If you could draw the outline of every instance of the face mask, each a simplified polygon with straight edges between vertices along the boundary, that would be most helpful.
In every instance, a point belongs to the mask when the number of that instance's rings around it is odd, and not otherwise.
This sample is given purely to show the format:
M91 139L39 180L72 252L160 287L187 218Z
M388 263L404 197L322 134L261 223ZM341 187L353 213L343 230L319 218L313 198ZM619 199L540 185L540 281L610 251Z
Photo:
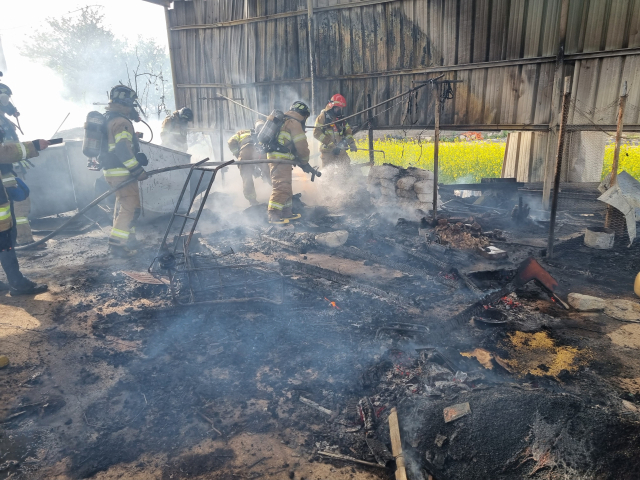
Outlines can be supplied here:
M10 101L10 99L9 95L5 94L0 94L0 105L5 106L5 107L9 105Z
M337 116L342 116L342 108L340 107L333 107L334 114Z

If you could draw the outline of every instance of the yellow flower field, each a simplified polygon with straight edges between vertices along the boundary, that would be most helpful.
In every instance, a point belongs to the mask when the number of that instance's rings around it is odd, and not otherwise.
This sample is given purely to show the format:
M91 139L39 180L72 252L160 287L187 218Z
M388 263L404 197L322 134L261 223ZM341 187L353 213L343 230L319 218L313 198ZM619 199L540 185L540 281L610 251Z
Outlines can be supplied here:
M439 178L441 182L446 184L457 183L478 183L482 177L500 177L506 144L501 142L471 141L440 142L440 161ZM433 142L419 141L412 139L379 139L374 141L374 149L385 151L385 156L379 153L375 153L375 163L379 165L385 162L405 168L412 166L432 170L434 146ZM634 177L640 180L640 146L622 145L620 154L619 167L619 172L624 170ZM603 178L610 171L613 159L614 145L610 144L605 147ZM362 163L370 161L368 152L359 151L350 155L353 162ZM361 139L357 141L358 148L368 148L368 143L366 139Z
M441 142L439 148L439 180L443 183L478 183L483 177L500 177L505 148L505 143L478 141L470 142ZM429 170L433 170L433 161L434 143L423 141L419 142L413 139L379 139L374 142L374 150L384 150L385 157L379 153L375 153L375 161L378 165L385 162L406 168L412 166ZM368 152L359 151L354 154L350 153L352 161L360 163L370 161ZM368 148L367 139L357 141L358 148Z
M640 180L640 146L621 145L620 152L618 172L625 171L635 178ZM603 173L603 178L610 172L613 160L614 150L615 145L611 144L605 147L605 153Z

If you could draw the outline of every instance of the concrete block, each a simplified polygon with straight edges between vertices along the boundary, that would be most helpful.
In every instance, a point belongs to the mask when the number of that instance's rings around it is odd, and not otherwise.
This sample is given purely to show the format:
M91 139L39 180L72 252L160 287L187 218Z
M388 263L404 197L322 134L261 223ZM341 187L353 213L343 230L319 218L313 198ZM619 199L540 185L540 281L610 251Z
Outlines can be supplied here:
M390 165L386 164L384 165L371 167L369 175L373 177L387 179L391 179L395 177L400 174L400 168Z
M416 182L418 178L411 176L406 176L401 178L396 182L396 184L397 188L403 190L411 190Z
M413 188L416 192L420 194L425 193L432 193L433 191L433 180L421 180L416 182L413 186Z

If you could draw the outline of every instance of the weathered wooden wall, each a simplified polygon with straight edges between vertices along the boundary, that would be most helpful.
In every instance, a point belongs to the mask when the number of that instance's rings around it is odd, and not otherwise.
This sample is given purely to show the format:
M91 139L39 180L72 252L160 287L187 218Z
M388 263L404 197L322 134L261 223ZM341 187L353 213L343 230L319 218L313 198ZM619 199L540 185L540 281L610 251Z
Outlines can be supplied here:
M464 80L455 86L455 99L446 102L441 120L445 128L545 130L555 122L552 103L554 75L573 75L573 90L576 103L568 123L589 126L593 121L601 125L615 124L615 109L605 108L616 101L622 80L629 82L630 104L640 105L640 13L640 0L569 0L563 73L556 74L562 0L366 0L354 1L314 0L317 102L314 107L318 112L333 93L340 92L348 98L350 113L364 109L368 93L374 104L411 87L414 83L445 73L446 78ZM211 129L217 124L213 98L217 92L243 99L244 104L267 113L273 108L286 109L293 99L311 99L306 0L175 0L168 14L177 103L194 107L197 129ZM426 88L421 91L409 115L406 102L377 116L378 128L428 127L433 124L433 96ZM255 116L223 101L225 130L252 125ZM629 108L624 122L631 128L638 128L640 108Z

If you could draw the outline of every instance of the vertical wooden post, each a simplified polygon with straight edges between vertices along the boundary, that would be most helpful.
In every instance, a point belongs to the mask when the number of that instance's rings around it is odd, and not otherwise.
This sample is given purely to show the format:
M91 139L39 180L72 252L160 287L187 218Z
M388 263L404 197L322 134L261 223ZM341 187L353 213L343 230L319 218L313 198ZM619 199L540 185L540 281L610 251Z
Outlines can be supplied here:
M619 162L620 145L621 141L623 126L623 119L627 97L627 83L625 80L619 100L619 105L618 112L614 154L609 185L611 187L615 186L617 182L617 173ZM605 220L605 228L618 230L616 233L624 234L624 230L622 230L619 220L622 214L616 211L615 206L607 205Z
M434 173L433 192L433 220L437 221L437 210L438 188L439 151L440 121L441 102L440 89L440 84L434 81L433 90L435 93L435 120L434 143L434 168L433 175Z
M623 126L623 117L624 115L627 97L627 82L624 81L622 92L619 101L616 136L615 141L615 147L611 175L610 186L614 186L617 182L617 173L619 162L620 145L621 141Z
M310 62L309 66L310 70L311 88L311 110L313 116L316 112L316 107L315 103L316 99L315 72L315 52L314 31L313 8L313 0L307 0L308 18L308 36L309 54Z
M554 73L554 79L552 95L551 114L548 137L551 137L551 132L555 132L559 123L559 119L562 90L562 81L564 74L564 53L568 20L569 0L562 0L559 27L559 42ZM554 165L554 157L552 157L552 144L548 140L547 145L545 163L543 191L543 208L549 209L551 185L553 181Z
M374 150L373 125L372 126L373 119L372 113L371 109L368 113L368 120L369 124L368 135L369 160L370 165L373 166L374 164ZM371 108L371 94L367 94L367 108Z
M563 156L565 135L571 94L571 77L567 76L564 82L564 92L562 105L560 126L558 134L558 144L556 156L555 172L551 207L550 224L547 253L547 258L553 258L553 252L558 198Z

